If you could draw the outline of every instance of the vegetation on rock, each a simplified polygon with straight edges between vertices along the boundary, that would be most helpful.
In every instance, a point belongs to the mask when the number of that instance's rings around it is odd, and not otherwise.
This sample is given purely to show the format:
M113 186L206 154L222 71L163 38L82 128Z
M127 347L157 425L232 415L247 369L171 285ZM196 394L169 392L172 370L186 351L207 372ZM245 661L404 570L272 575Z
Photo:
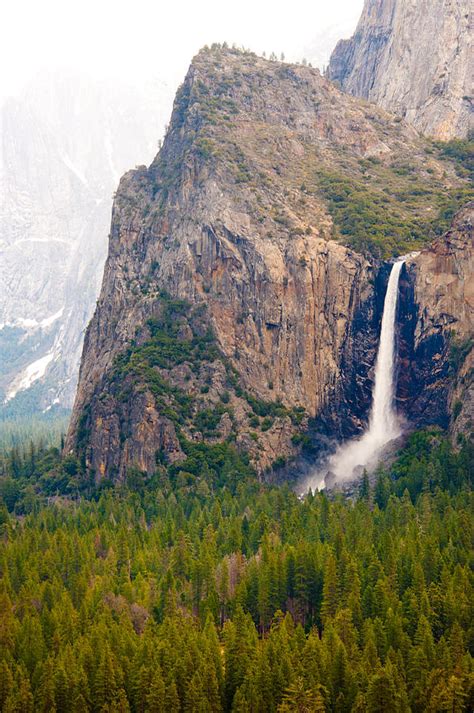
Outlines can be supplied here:
M472 168L472 143L467 140L432 144L405 133L401 124L368 105L358 104L319 77L319 70L263 61L253 54L216 46L200 53L192 63L199 80L185 82L175 105L174 123L187 128L186 161L196 152L199 158L210 163L219 179L225 184L229 173L242 192L241 197L247 211L275 237L282 231L297 235L319 227L324 220L315 220L315 212L322 200L334 223L334 230L320 231L327 238L337 238L359 252L382 258L403 254L424 245L448 229L454 212L474 196L467 182ZM351 134L355 123L360 123L359 130L374 149L363 152ZM261 110L261 101L271 107L271 119ZM457 166L458 180L453 174L453 162ZM304 121L298 122L298 112L304 113ZM445 171L439 160L446 160ZM335 121L341 125L336 132Z

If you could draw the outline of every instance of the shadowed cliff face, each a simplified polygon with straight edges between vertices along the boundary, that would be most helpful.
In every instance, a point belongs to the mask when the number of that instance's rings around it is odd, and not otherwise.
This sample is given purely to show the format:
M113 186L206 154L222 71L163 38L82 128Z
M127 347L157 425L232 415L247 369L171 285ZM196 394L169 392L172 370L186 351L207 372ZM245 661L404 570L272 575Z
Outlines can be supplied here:
M408 263L400 284L400 323L398 386L397 396L400 409L411 423L418 426L436 424L446 427L454 414L451 426L452 432L456 435L461 431L468 432L473 429L469 421L473 415L474 396L472 374L472 341L474 333L474 239L473 230L474 204L470 203L456 215L450 230Z
M325 404L314 425L317 432L330 439L345 440L361 433L366 427L372 401L372 393L374 382L374 372L386 289L391 267L391 263L384 263L376 266L370 278L371 288L369 298L359 304L347 329L347 337L341 355L341 376L335 398Z
M378 232L402 205L391 231L405 248L416 222L430 219L434 211L417 198L403 202L396 197L413 187L413 179L438 202L454 186L463 186L450 165L438 162L412 130L381 111L342 94L316 70L273 63L230 50L204 51L197 56L177 97L166 142L152 166L131 171L123 178L114 204L109 250L100 299L86 335L77 396L66 448L77 453L96 477L123 477L131 465L151 473L157 456L171 462L182 459L186 443L230 441L248 452L259 472L297 455L307 418L319 418L332 435L353 433L363 424L370 399L370 371L374 362L379 319L378 258L347 248L345 201L352 219L368 220L367 236L375 219L358 193L355 199L345 187L347 182L373 187ZM334 180L342 194L327 197ZM409 162L410 172L399 170Z
M471 75L472 35L469 0L366 0L360 21L352 38L340 41L333 52L328 69L328 76L339 83L345 91L372 101L388 110L400 115L424 133L441 140L447 140L456 137L465 138L472 127L472 96Z

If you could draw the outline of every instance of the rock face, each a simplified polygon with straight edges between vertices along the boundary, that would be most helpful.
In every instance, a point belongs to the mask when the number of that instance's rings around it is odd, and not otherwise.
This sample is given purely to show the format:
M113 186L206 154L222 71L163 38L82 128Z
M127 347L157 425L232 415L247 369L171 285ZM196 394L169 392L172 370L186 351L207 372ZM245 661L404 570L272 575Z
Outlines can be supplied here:
M55 404L71 409L75 391L84 331L91 316L100 287L107 247L112 195L125 168L154 155L157 140L165 120L159 103L167 97L151 87L149 93L104 81L97 83L77 75L63 76L47 74L36 78L19 97L7 99L0 113L0 282L0 415L41 412Z
M203 50L195 59L177 96L164 146L151 166L127 173L121 181L114 205L108 255L100 299L86 334L78 389L66 449L79 455L95 477L124 477L128 467L153 472L157 458L173 462L182 460L188 443L232 441L247 451L260 472L296 455L307 418L317 419L331 435L356 433L366 420L385 279L379 260L346 247L340 210L331 215L331 200L321 188L321 177L371 185L386 180L377 195L378 221L389 220L399 192L412 191L413 179L427 191L447 192L457 181L452 167L425 153L425 145L411 128L382 111L345 95L313 69L270 62L231 49ZM433 212L433 206L421 206L416 197L403 203L399 239L404 240L404 225ZM353 210L363 222L365 203L360 199Z
M420 131L439 140L448 140L456 137L465 138L472 127L472 77L473 71L472 52L473 24L471 0L365 0L364 9L355 33L351 39L340 41L333 52L328 69L328 78L338 82L343 89L353 95L367 99L403 117Z
M474 325L474 235L473 231L474 202L458 212L449 231L407 263L407 270L401 284L401 329L398 389L399 405L410 421L416 425L437 424L447 427L453 414L451 429L455 436L472 431L474 407L473 363Z

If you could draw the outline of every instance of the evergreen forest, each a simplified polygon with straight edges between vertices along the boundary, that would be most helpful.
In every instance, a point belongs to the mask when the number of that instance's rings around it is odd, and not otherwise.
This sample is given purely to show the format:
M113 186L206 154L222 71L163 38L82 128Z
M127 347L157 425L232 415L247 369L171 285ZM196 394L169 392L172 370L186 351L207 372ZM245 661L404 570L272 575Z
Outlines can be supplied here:
M0 707L2 711L79 712L227 711L264 713L274 711L459 712L473 710L472 517L473 446L466 441L455 450L440 431L415 432L388 471L380 468L374 484L364 477L354 498L319 493L300 498L288 487L260 483L245 459L228 445L203 446L178 467L159 465L153 478L132 471L124 484L86 484L74 459L59 460L59 448L16 448L2 459L0 483Z

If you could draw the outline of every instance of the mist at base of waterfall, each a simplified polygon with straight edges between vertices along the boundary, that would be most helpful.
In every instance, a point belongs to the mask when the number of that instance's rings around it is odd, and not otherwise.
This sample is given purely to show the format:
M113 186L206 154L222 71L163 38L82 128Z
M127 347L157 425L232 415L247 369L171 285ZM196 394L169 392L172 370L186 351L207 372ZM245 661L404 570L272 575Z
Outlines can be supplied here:
M324 465L318 468L308 476L300 487L300 492L304 494L311 490L316 491L332 487L337 484L347 483L359 479L363 474L364 470L371 474L382 460L388 446L399 439L403 432L402 424L400 420L398 426L389 433L384 434L367 431L358 439L354 439L339 445L334 452L326 461Z

